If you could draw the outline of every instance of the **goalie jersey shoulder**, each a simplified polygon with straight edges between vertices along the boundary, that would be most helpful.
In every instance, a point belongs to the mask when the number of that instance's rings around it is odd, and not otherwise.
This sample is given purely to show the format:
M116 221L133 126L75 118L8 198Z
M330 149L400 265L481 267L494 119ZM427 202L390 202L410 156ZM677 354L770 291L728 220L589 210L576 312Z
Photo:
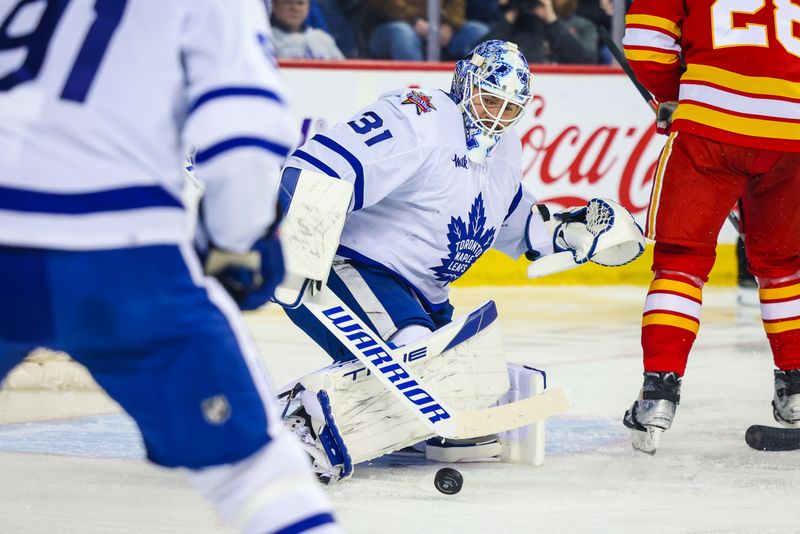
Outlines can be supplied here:
M463 122L459 109L446 92L439 89L417 88L408 88L385 93L379 98L379 102L384 102L394 109L399 120L404 122L423 150L449 146L461 147L464 143Z

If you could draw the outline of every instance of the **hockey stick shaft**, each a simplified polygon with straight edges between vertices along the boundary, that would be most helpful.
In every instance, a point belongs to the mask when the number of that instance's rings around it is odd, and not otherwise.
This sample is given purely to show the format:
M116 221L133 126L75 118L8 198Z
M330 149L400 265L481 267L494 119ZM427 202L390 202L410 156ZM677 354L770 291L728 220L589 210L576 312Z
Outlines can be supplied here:
M550 388L542 394L502 406L476 410L454 410L427 385L413 373L403 360L401 352L390 348L354 313L338 298L338 297L327 291L324 302L304 302L307 308L372 374L434 433L442 438L463 439L483 436L524 426L567 410L572 403L561 388Z

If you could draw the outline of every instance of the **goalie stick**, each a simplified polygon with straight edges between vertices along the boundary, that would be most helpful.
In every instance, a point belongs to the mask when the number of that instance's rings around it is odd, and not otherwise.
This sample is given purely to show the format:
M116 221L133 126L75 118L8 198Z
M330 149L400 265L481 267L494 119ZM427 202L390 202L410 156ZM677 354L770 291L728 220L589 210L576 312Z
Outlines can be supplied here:
M747 430L745 434L745 440L748 446L756 450L765 451L788 451L800 449L800 428L792 428L772 427L761 425L752 425Z
M451 439L465 439L495 434L530 424L565 411L571 406L571 402L564 390L558 387L550 388L543 393L501 406L475 410L457 410L450 407L432 390L414 374L403 360L401 351L392 349L334 294L327 290L317 299L309 299L303 303L311 313L360 361L377 377L386 388L403 402L408 409L438 436Z

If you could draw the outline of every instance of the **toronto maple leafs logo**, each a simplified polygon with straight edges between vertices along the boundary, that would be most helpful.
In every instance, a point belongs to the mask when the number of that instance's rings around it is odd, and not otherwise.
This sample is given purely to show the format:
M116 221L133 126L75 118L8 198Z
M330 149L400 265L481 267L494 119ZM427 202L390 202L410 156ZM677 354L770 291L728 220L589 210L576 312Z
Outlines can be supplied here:
M449 255L441 260L442 265L430 268L435 274L437 280L448 284L454 281L464 274L467 270L492 244L495 233L495 228L485 229L486 221L485 208L481 193L472 204L469 214L468 223L465 224L461 217L452 217L448 225Z

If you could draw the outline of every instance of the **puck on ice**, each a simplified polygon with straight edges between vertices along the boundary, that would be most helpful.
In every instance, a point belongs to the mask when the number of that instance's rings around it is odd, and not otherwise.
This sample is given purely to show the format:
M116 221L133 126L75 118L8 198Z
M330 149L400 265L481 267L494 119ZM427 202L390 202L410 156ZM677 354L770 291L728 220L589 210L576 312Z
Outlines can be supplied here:
M448 495L453 495L458 493L462 489L463 483L463 477L461 473L455 469L447 467L439 470L436 474L434 480L434 484L437 490L442 493Z

